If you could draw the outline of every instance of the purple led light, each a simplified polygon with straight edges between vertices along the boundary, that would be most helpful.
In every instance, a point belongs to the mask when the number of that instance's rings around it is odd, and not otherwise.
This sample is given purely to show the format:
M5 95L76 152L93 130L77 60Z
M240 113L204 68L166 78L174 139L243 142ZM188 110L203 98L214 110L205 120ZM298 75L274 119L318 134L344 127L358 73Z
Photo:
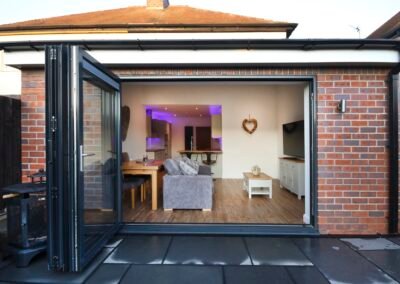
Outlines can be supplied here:
M221 150L222 148L222 137L220 137L218 138L217 139Z
M152 119L155 119L165 121L171 123L172 123L173 117L174 116L170 113L157 111L152 111Z
M161 142L161 138L157 137L147 137L146 139L148 144L156 144Z
M220 105L210 105L209 107L209 111L211 115L218 115L222 113L222 106Z
M160 138L156 137L147 137L146 140L146 149L152 149L163 148L164 142L164 140Z

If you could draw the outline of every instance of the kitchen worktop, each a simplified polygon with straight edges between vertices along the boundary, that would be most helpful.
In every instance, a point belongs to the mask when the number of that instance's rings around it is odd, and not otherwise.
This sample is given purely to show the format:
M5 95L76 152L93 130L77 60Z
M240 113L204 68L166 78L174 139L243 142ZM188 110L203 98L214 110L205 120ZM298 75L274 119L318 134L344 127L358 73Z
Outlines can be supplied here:
M220 150L180 150L182 151L177 151L182 154L188 153L197 154L205 153L206 155L206 153L217 154L222 154L222 151Z
M165 151L165 148L156 148L152 149L146 149L146 152L156 152Z

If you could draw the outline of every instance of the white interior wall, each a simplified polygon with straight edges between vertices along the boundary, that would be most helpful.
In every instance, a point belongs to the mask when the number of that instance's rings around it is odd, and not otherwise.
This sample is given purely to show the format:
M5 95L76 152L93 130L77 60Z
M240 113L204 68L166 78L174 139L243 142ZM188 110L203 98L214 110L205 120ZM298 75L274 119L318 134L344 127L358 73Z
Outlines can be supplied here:
M274 85L248 84L205 83L145 84L125 83L122 87L122 104L131 107L131 120L127 138L123 145L123 151L129 152L131 158L141 158L145 150L146 122L144 105L153 104L180 104L185 105L192 104L217 104L222 106L222 149L223 153L218 159L218 164L222 169L221 178L242 178L242 172L250 170L252 166L259 165L263 171L275 178L279 177L278 157L282 155L280 134L279 129L281 128L280 121L290 121L290 114L294 115L294 122L302 110L302 104L294 103L298 100L302 101L304 86L289 84L282 86ZM245 132L241 126L243 120L249 116L258 120L258 129L251 135Z
M279 94L277 102L277 119L278 141L278 150L279 156L283 156L283 141L282 124L288 123L304 119L304 110L303 106L304 104L303 91L299 89L299 93L295 92L291 92L287 87L283 86L278 86L277 91Z

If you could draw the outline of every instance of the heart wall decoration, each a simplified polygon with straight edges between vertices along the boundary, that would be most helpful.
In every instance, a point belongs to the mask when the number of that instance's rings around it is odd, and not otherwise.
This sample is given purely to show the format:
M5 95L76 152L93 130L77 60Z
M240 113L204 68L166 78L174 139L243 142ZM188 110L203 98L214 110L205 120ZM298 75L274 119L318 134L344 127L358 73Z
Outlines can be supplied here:
M254 118L250 118L250 115L249 118L244 119L242 123L242 126L245 131L250 134L253 134L256 130L258 126L258 123L256 119Z

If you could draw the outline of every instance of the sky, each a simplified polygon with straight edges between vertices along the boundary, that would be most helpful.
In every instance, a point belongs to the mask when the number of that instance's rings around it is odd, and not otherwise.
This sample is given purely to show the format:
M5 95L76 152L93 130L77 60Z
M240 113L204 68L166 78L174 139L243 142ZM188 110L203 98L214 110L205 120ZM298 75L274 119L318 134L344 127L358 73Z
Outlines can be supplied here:
M170 5L186 5L198 8L213 10L281 21L293 22L299 24L290 38L358 38L359 34L356 30L356 26L360 28L360 38L366 37L400 10L400 0L281 0L275 1L265 0L170 0ZM146 0L13 0L3 2L1 6L0 19L0 24L8 23L32 19L43 18L90 11L101 10L146 4Z

